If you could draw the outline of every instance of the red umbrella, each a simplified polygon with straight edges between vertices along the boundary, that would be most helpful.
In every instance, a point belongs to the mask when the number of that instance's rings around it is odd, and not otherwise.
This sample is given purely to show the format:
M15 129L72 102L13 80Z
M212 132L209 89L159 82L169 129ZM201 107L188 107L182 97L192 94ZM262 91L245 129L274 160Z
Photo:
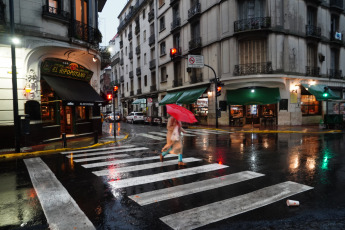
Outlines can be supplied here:
M176 104L167 104L166 107L167 108L167 112L177 120L183 122L191 123L198 122L193 113L185 108Z

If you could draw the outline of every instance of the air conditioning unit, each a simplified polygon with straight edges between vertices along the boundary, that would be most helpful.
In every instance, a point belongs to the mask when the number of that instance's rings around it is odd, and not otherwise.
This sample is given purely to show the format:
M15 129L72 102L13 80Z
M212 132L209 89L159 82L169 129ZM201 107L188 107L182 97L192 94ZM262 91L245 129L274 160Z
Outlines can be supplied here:
M335 39L338 40L342 40L342 34L339 32L335 32Z

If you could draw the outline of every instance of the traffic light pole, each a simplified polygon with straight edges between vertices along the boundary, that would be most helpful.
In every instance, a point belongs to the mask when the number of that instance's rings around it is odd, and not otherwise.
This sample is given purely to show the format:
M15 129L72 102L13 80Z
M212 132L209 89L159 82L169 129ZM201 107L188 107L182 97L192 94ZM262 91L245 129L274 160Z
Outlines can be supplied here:
M214 92L215 96L214 94L215 98L215 108L216 124L216 128L218 128L218 107L217 103L218 105L217 98L217 88L218 78L216 77L216 73L214 69L210 66L206 64L203 65L209 68L213 71L215 78L212 80L210 81L213 81L215 85L215 94Z
M113 97L113 116L114 120L113 118L114 122L113 126L114 130L114 139L116 142L116 119L115 115L116 117L115 112L115 94Z

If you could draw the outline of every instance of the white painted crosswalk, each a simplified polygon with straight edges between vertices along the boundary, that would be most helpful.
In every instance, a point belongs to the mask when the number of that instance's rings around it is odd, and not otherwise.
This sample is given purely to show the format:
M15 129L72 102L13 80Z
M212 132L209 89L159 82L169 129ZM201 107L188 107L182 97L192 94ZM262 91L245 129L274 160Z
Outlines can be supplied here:
M109 147L101 148L96 148L86 149L70 151L61 152L61 154L70 154L74 153L89 152L98 152L110 150L115 149L127 148L134 147L134 145L124 145L122 146Z
M118 150L107 151L95 152L91 153L87 153L75 154L67 156L67 158L79 158L83 157L98 156L100 155L117 153L130 152L142 150L148 150L148 148L144 147L139 147L135 148L131 148Z

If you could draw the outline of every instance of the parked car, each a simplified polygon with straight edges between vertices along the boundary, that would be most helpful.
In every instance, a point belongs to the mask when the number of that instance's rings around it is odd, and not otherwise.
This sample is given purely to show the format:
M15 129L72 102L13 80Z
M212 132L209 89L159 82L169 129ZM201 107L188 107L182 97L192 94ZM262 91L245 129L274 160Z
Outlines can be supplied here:
M105 121L108 122L113 122L114 120L114 113L112 113L108 114L105 118ZM121 117L120 118L120 114L119 112L115 112L115 121L120 121Z
M132 123L132 124L140 122L143 123L144 121L144 114L141 112L131 112L126 118L127 122Z

